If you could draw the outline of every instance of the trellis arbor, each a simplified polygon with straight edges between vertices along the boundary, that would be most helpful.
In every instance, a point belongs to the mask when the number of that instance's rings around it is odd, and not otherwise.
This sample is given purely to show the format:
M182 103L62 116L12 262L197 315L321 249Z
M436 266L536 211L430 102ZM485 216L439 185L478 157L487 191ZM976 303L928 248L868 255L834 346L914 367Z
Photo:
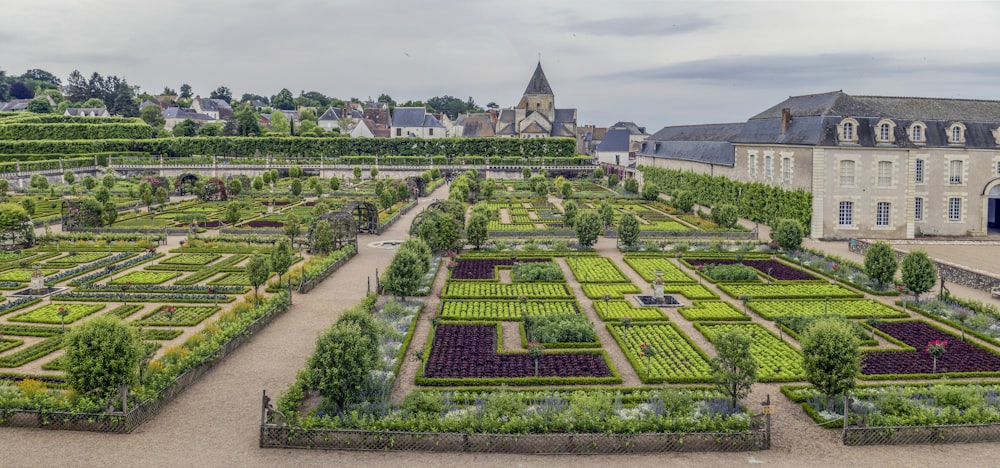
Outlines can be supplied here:
M410 186L410 190L411 194L415 194L419 197L423 197L427 196L426 190L427 182L423 177L416 176L412 176L405 179L406 183Z
M357 232L372 233L378 233L379 225L378 208L373 203L365 201L355 201L349 203L344 207L343 211L351 214L356 222L357 228Z
M196 174L190 173L185 173L177 177L174 181L174 190L179 195L184 195L193 193L195 185L196 185L200 177Z
M337 250L347 245L353 245L357 248L357 236L358 228L356 219L350 212L344 211L338 212L328 212L317 217L310 227L308 234L308 239L311 252L315 253L317 249L315 247L316 240L315 235L316 230L320 223L328 223L332 231L332 241L331 250Z

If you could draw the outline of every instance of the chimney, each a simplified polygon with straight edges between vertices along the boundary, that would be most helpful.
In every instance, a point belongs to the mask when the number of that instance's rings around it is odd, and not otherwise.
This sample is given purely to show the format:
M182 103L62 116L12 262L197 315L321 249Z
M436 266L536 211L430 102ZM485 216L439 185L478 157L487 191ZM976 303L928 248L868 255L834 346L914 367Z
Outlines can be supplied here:
M790 108L782 108L781 113L781 134L784 134L792 118L791 111L790 113Z
M491 123L495 126L497 121L497 113L496 109L490 107L489 111L490 119Z

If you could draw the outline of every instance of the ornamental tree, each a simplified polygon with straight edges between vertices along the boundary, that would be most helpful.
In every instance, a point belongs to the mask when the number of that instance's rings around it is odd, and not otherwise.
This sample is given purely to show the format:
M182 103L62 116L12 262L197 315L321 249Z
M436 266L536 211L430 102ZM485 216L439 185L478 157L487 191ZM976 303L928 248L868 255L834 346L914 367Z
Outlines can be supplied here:
M271 272L270 266L267 259L262 255L258 253L254 253L246 265L245 269L247 273L249 281L254 288L254 294L256 298L258 296L259 287L266 282L270 276Z
M626 213L620 218L618 229L618 236L621 243L627 246L634 246L638 241L640 233L640 226L637 217L631 213Z
M933 261L929 258L926 252L916 250L908 253L904 256L901 268L902 282L908 289L914 293L915 300L919 301L919 295L930 290L935 282L937 274Z
M738 222L739 216L738 208L734 205L730 204L722 204L712 208L711 213L712 220L721 227L729 229L735 227Z
M854 388L856 380L861 370L861 357L860 344L848 321L837 318L823 318L812 323L803 334L801 341L806 379L826 397L826 408L830 409L831 397L844 394Z
M624 183L624 188L627 192L632 193L638 193L639 189L638 181L634 178L627 178Z
M579 244L583 247L591 247L596 243L597 239L601 232L602 221L598 214L592 211L586 211L579 215L575 223L576 232Z
M31 221L30 216L23 206L15 203L0 203L0 240L5 244L30 244L34 238L34 230Z
M797 220L791 219L779 219L772 228L771 233L771 240L777 243L780 248L786 251L791 251L800 249L804 235L804 231L801 224Z
M422 263L416 252L408 249L399 251L393 258L384 275L383 282L387 291L405 300L406 296L412 295L416 293L420 286L421 279L426 271L420 268Z
M64 179L65 183L70 185L74 183L76 178L75 174L70 170L66 170L63 176L63 181Z
M620 180L620 179L617 173L613 173L608 176L608 178L607 183L608 187L614 188L615 187L619 184Z
M684 213L688 213L692 212L695 202L694 195L689 191L681 191L673 198L671 203L678 209Z
M881 287L891 282L898 267L898 262L895 253L889 244L883 241L878 241L871 245L865 253L864 264L866 274L872 279Z
M573 227L575 223L578 212L578 206L576 202L572 201L567 201L563 203L563 221L565 225L569 227Z
M723 392L730 396L732 408L736 409L740 400L749 395L753 384L757 381L757 373L758 365L750 352L751 338L745 333L735 330L717 333L713 342L719 354L711 362L713 381Z
M287 239L281 239L271 252L269 263L272 271L278 274L279 278L286 273L291 265L294 261L294 258L291 247Z
M642 187L641 196L644 200L651 201L656 201L659 197L659 188L655 185L648 182Z
M603 227L607 228L611 226L613 222L614 215L614 211L610 204L606 201L602 201L599 206L598 213L601 219Z
M480 212L474 212L470 217L468 226L466 230L468 241L471 244L478 250L481 246L488 238L488 232L489 216Z
M135 379L138 365L143 353L143 345L136 328L129 325L116 318L106 315L91 319L73 328L64 336L66 383L80 394L94 394L100 401L114 396L119 386L131 384Z
M317 342L316 350L309 360L307 367L306 381L308 386L318 391L338 413L342 413L348 404L361 395L371 371L376 369L378 364L378 343L362 332L358 324L349 322L338 322L321 336Z
M522 178L525 179L530 179L532 172L530 168L525 166L522 170Z

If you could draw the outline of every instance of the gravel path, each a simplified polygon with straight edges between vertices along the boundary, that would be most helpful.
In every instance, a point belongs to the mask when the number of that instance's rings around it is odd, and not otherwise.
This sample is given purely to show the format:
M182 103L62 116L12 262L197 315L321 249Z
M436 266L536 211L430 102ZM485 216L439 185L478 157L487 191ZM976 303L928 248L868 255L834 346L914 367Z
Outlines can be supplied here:
M319 333L333 323L341 311L358 302L367 290L367 278L387 265L394 251L369 247L375 236L359 237L359 255L306 296L296 295L294 306L168 405L159 415L130 435L9 428L0 428L0 437L5 441L2 458L4 466L150 466L238 467L253 466L317 466L522 467L576 468L585 466L672 467L737 466L761 463L772 466L908 467L920 462L943 461L953 466L995 466L996 443L886 447L844 447L839 440L839 432L819 429L800 409L780 395L777 384L757 385L750 401L761 401L769 393L775 405L772 450L756 453L681 453L623 456L546 456L426 453L341 452L264 449L258 448L259 407L262 388L275 396L292 382L297 371L303 367ZM411 218L432 200L426 199L399 221L380 239L405 239ZM427 333L426 313L415 331ZM441 188L432 195L443 199L447 189ZM406 359L403 368L415 367L413 359Z

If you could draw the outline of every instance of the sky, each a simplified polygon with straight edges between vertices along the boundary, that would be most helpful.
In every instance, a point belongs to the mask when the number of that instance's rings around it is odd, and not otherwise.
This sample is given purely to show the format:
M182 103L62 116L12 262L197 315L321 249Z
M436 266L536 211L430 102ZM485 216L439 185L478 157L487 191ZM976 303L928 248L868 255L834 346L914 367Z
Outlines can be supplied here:
M664 126L743 121L791 96L840 90L853 95L914 96L1000 100L1000 3L911 1L761 2L528 0L37 0L5 4L5 27L0 30L0 68L13 75L38 67L65 79L71 71L119 76L153 94L188 83L201 96L224 84L238 97L246 92L270 96L287 87L295 94L315 90L334 97L367 99L386 92L399 102L448 95L509 107L518 102L539 58L554 92L557 108L578 108L578 124L609 125L621 120L635 122L652 133Z

